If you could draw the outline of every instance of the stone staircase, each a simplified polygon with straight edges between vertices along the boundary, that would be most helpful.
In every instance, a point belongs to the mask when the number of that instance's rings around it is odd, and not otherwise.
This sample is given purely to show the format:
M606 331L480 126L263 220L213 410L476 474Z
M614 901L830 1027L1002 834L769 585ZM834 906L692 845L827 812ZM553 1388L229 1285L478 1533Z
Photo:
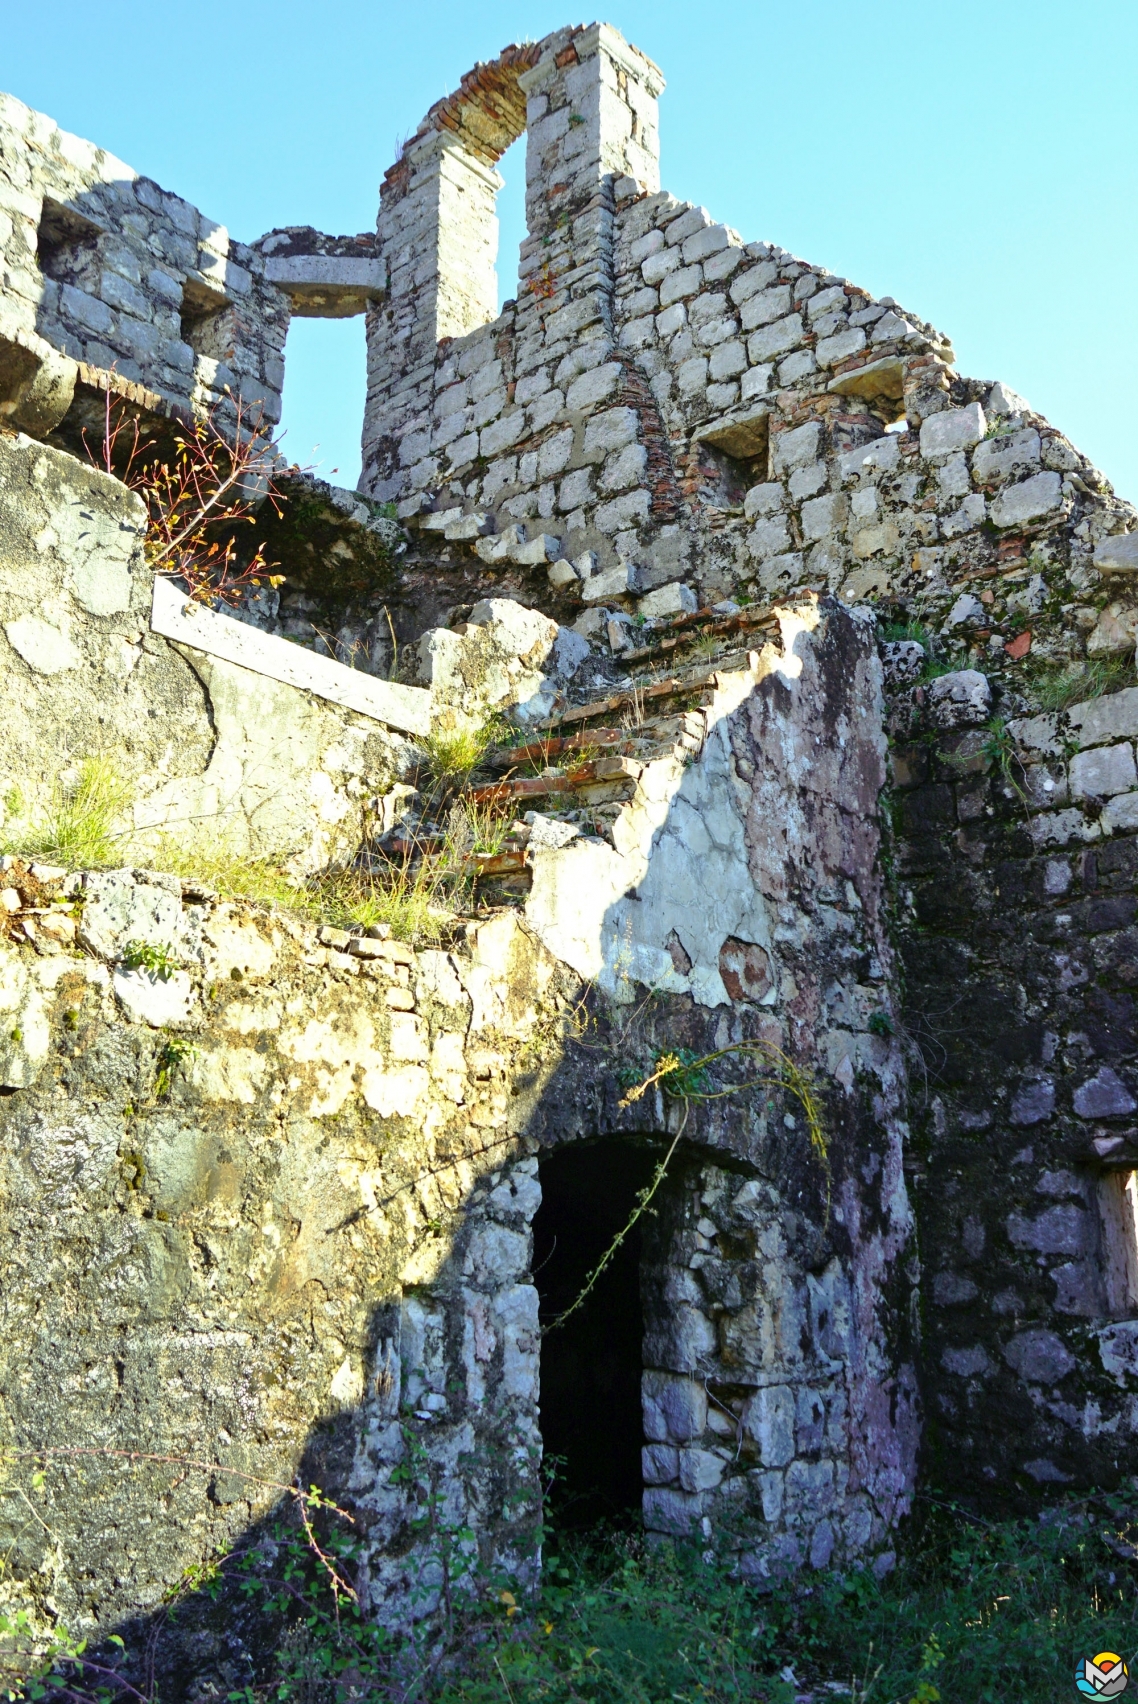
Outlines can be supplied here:
M770 606L728 611L704 609L653 625L646 642L613 659L632 677L625 689L561 707L522 744L490 747L476 770L450 799L490 818L513 817L500 849L468 853L465 863L483 899L515 900L529 890L533 849L564 844L579 834L612 839L612 824L635 797L648 764L670 757L687 764L699 757L707 733L706 714L722 673L748 668L755 658L754 646L779 637L778 617ZM445 825L424 820L409 833L391 832L382 843L385 855L409 861L444 856ZM430 813L430 800L420 793L407 799L412 812Z

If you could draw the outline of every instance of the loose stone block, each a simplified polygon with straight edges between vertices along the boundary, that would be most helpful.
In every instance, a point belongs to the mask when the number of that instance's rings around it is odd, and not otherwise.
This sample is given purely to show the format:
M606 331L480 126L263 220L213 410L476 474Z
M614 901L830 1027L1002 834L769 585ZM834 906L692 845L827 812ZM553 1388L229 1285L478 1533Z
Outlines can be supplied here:
M641 268L641 275L646 286L657 287L672 273L676 272L681 267L681 256L678 250L671 248L660 252L654 252L646 258Z
M821 539L844 527L848 512L848 500L844 493L833 493L805 502L802 507L802 523L804 536L813 539Z
M478 440L478 453L487 458L494 457L517 442L525 434L526 420L524 411L518 409L483 428ZM456 442L451 451L452 459L458 460L459 446Z
M638 613L646 618L658 619L695 611L698 606L694 592L686 585L677 582L654 589L639 599L637 605Z
M1029 1382L1051 1386L1063 1379L1076 1365L1075 1358L1057 1335L1044 1330L1032 1330L1019 1333L1004 1348L1005 1358L1018 1374Z
M759 520L746 539L749 552L760 561L777 556L788 549L790 541L787 523L782 517Z
M1138 573L1138 532L1115 534L1096 545L1093 564L1102 572L1116 574L1127 574Z
M584 453L591 459L601 460L613 451L620 450L637 439L639 427L639 417L633 408L623 407L608 410L592 415L586 425L584 437Z
M636 527L646 521L649 513L650 499L647 491L640 490L629 493L608 503L599 505L595 515L595 524L600 532L615 533Z
M772 459L776 472L786 472L816 462L821 441L822 428L819 422L809 422L805 425L777 434L772 440Z
M638 572L632 564L625 563L616 568L593 574L582 585L582 600L587 604L595 604L622 598L638 590Z
M987 676L976 670L961 670L931 680L927 689L932 715L936 725L944 729L981 725L991 715L991 689Z
M713 224L694 232L682 242L682 255L685 266L703 260L730 246L731 236L726 226Z
M747 353L742 343L735 341L720 344L712 353L709 364L710 378L719 381L726 380L742 372L747 366Z
M1138 1104L1130 1090L1111 1067L1103 1066L1095 1075L1076 1088L1073 1097L1074 1110L1079 1117L1086 1119L1097 1119L1128 1116L1138 1108Z

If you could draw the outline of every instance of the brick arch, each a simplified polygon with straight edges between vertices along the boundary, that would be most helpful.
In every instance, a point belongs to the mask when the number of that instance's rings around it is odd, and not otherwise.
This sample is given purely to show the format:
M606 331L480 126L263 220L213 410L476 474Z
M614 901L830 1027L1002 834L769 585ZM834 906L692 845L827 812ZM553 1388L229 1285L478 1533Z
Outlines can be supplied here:
M399 159L384 173L384 197L403 194L409 173L407 159L415 144L433 131L452 134L475 159L492 168L511 144L524 134L526 127L526 97L519 84L520 74L533 68L549 46L548 40L506 46L493 61L480 62L462 76L457 90L432 105L415 133L404 142ZM581 31L581 26L565 29L563 51Z

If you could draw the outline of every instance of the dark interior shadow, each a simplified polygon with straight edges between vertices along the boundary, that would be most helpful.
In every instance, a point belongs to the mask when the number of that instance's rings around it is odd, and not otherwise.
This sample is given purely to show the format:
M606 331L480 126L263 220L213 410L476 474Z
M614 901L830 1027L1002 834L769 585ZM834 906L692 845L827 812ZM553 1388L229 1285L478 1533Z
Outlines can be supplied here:
M582 1290L620 1232L627 1226L639 1192L649 1185L658 1156L646 1147L605 1138L555 1151L540 1162L542 1201L534 1220L533 1272L540 1299L541 1345L540 1406L550 1519L561 1530L582 1530L604 1520L625 1522L639 1515L642 1490L641 1455L641 1379L643 1323L640 1277L642 1246L641 1223L634 1224L583 1300Z

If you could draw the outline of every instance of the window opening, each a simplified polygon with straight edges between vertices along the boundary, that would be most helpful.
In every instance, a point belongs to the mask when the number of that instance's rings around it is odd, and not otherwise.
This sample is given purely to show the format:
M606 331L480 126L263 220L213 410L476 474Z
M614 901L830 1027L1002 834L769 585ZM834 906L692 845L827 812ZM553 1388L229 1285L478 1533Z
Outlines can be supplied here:
M361 434L367 386L367 353L364 315L333 319L294 317L289 324L286 345L281 427L283 455L333 485L355 491L361 478Z
M543 1337L541 1353L541 1426L545 1456L561 1458L550 1497L551 1515L562 1529L582 1529L604 1519L621 1521L639 1513L642 1490L641 1455L642 1436L641 1395L643 1320L640 1285L641 1224L634 1227L584 1303L564 1324ZM535 1218L533 1266L543 1328L571 1305L615 1236L628 1223L638 1192L650 1183L657 1160L650 1151L618 1140L606 1139L557 1151L541 1162L542 1205Z
M91 293L98 293L100 265L98 246L101 227L72 208L44 197L37 236L37 263L44 276L57 282L75 285Z
M1103 1226L1104 1276L1108 1307L1112 1317L1132 1317L1138 1314L1138 1173L1115 1171L1102 1174L1098 1188L1100 1212Z
M525 206L526 174L526 136L525 131L507 148L497 163L497 169L505 181L496 198L496 213L499 226L497 256L497 300L499 313L507 300L517 300L519 284L520 246L527 234Z
M765 406L735 413L698 431L693 438L692 449L700 480L699 499L712 507L736 511L743 506L746 493L753 485L765 483L769 477L769 418Z

